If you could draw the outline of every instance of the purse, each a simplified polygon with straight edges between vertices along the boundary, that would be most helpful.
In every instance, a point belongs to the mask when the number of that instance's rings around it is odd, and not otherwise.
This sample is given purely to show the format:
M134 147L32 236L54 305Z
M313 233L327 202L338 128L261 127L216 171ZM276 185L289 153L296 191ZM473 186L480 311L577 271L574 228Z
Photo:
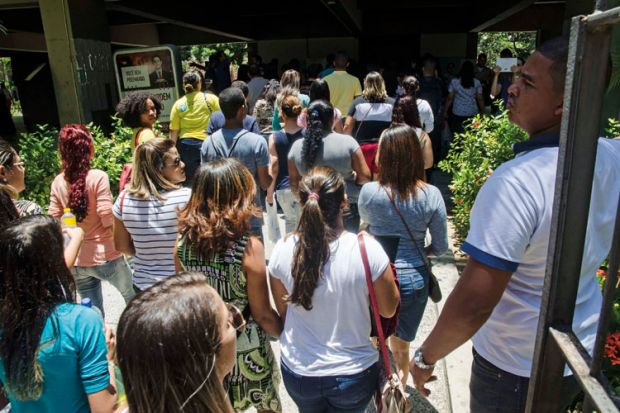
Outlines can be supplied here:
M429 261L425 254L420 249L411 231L395 201L391 193L387 188L383 187L394 209L400 218L412 242L423 261L428 274L429 274L429 282L428 284L429 296L433 302L438 303L442 298L442 293L437 279L433 272Z
M364 266L371 304L372 311L371 311L378 334L380 346L380 351L384 366L385 380L379 380L377 391L375 395L375 401L377 413L408 413L412 411L413 407L405 392L402 384L397 375L392 370L390 363L386 345L384 331L382 327L384 319L379 313L367 255L363 235L359 233L358 238L359 246ZM398 318L399 307L398 307L394 317Z

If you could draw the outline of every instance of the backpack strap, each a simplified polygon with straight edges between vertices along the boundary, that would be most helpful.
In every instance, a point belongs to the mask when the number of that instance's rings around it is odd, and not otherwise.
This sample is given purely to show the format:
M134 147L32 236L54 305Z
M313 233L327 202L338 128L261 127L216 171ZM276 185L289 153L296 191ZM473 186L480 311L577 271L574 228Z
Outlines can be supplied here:
M136 132L135 137L135 143L134 147L137 147L139 144L139 137L142 132L145 128L141 128Z

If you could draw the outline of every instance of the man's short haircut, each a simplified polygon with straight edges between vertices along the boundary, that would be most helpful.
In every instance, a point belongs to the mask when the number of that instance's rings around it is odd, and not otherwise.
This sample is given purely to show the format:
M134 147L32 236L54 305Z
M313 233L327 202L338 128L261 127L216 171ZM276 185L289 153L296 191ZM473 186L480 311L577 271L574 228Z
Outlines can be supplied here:
M487 54L485 53L481 53L478 55L478 59L483 58L487 59L485 58L487 58Z
M249 89L246 82L245 82L241 80L236 80L231 83L231 87L240 89L242 92L245 98L247 98L249 94Z
M344 51L340 51L335 54L334 63L336 67L346 67L347 63L348 63L349 59L347 55Z
M500 58L512 58L513 56L513 54L511 50L507 48L506 48L500 51Z
M545 42L538 47L536 51L548 59L552 61L550 72L553 82L553 87L556 92L562 94L564 90L567 66L569 44L567 38L563 37L557 37Z
M226 119L234 119L236 116L239 110L246 103L242 90L236 87L230 87L223 90L219 95L219 102L220 108Z
M258 65L254 64L253 64L249 66L248 72L250 76L255 77L259 75L260 75L260 68Z

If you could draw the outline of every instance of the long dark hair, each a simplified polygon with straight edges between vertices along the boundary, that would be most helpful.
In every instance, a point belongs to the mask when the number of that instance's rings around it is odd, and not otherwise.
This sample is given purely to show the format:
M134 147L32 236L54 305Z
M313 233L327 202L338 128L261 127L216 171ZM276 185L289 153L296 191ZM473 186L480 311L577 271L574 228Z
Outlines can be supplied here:
M19 214L17 210L13 201L12 196L8 186L0 184L0 229L10 222L14 220L19 218Z
M406 124L412 127L422 128L422 126L416 100L416 98L409 95L400 97L395 103L392 114L392 125L401 124Z
M293 291L289 299L291 303L302 306L307 310L312 310L312 298L319 281L322 276L323 268L330 256L330 250L329 245L337 236L336 232L342 204L345 198L345 182L341 175L332 168L325 166L312 168L299 184L299 193L302 206L301 215L296 230L299 240L295 248L292 269L292 276L294 280Z
M413 128L404 124L400 124L389 128L384 131L381 137L379 146L378 169L378 181L383 186L389 188L397 193L398 198L405 200L411 196L415 198L417 187L423 185L424 179L424 165L421 147L418 139Z
M0 231L0 321L0 350L6 375L4 386L19 400L37 400L43 392L44 377L37 356L41 334L48 319L58 304L74 301L74 280L65 263L63 252L63 238L58 221L52 217L43 215L34 215L11 222Z
M329 102L322 100L317 100L310 104L307 111L308 117L307 127L304 134L304 139L302 147L302 159L307 169L311 168L314 164L320 148L322 144L322 139L330 133L332 128L334 110Z
M411 96L417 98L418 93L420 88L420 84L418 80L415 76L410 75L405 77L402 81L402 85L405 95Z
M86 127L80 124L71 124L63 126L59 134L59 140L58 144L64 173L64 177L68 184L69 188L69 202L68 206L76 217L77 222L82 222L87 215L89 196L86 184L86 178L90 169L91 155L93 148L93 139L90 133Z
M280 82L272 78L264 87L260 95L259 94L259 99L264 99L271 107L275 104L277 97L280 92L282 88Z
M172 412L199 413L205 412L218 413L233 413L232 408L222 384L218 378L216 364L221 338L221 316L217 310L217 292L211 287L202 273L182 273L161 281L136 296L128 305L121 316L118 326L117 358L123 376L130 412L135 413Z
M474 64L470 61L464 61L461 67L459 74L460 82L465 89L474 87Z
M328 83L323 79L315 79L311 84L309 94L310 102L317 100L324 100L328 102L330 101L330 91Z

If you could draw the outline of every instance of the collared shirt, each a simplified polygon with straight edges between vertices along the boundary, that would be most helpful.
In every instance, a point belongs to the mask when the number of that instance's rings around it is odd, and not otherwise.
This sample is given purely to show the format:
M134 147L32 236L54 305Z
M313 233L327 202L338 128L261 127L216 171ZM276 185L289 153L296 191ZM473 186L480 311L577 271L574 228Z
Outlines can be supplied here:
M522 377L530 376L541 303L551 227L558 157L558 133L541 135L515 145L516 158L501 165L486 182L478 194L472 210L470 231L461 250L477 261L496 269L513 273L501 299L488 320L472 339L477 352L496 367ZM620 140L599 139L594 177L582 266L573 324L573 330L586 349L591 352L595 340L602 295L594 273L610 251L617 206L617 200L620 194Z

